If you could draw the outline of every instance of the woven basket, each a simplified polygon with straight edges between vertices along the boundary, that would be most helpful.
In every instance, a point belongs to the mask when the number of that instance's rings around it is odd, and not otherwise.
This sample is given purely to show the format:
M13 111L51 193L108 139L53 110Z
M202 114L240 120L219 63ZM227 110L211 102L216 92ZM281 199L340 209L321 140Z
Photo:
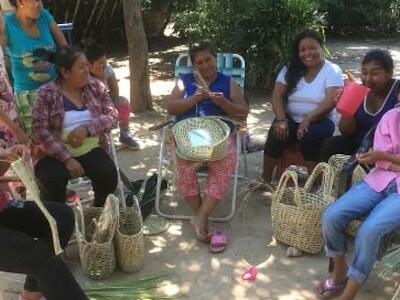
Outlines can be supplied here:
M363 221L358 219L352 221L347 225L346 229L346 233L350 235L351 236L355 236L359 228L362 224Z
M351 156L343 154L336 154L334 155L333 155L329 158L328 163L332 168L334 172L334 180L333 185L332 196L336 198L338 195L339 182L340 180L341 172L345 163Z
M351 157L350 155L340 154L335 154L330 157L328 161L328 164L333 168L334 172L334 181L333 194L332 194L334 197L338 197L338 190L339 182L343 166L347 160ZM353 172L352 177L352 184L353 184L363 178L366 173L363 168L359 165L357 165Z
M134 272L140 269L143 264L145 248L144 247L144 239L142 218L136 196L133 196L133 205L129 207L120 208L119 222L115 237L115 246L118 264L122 271L127 272Z
M305 252L314 254L321 252L324 244L321 228L321 216L324 209L333 202L332 191L334 175L332 168L327 163L320 163L316 167L306 182L304 188L299 188L297 174L292 171L285 171L282 175L275 193L273 199L271 210L273 235L278 241L297 248ZM322 179L321 190L316 192L311 191L316 182L316 180L322 173ZM294 187L288 187L289 180L293 181Z
M206 161L219 160L227 156L228 152L228 139L230 132L230 128L226 123L215 117L198 117L183 120L175 124L173 128L173 134L176 146L176 153L181 159L196 161Z
M94 207L88 208L83 208L80 202L78 202L76 213L76 235L83 272L89 277L93 279L103 279L111 275L116 266L115 252L114 247L113 240L118 220L118 199L113 195L109 195L103 207L101 208ZM97 227L93 219L97 220Z

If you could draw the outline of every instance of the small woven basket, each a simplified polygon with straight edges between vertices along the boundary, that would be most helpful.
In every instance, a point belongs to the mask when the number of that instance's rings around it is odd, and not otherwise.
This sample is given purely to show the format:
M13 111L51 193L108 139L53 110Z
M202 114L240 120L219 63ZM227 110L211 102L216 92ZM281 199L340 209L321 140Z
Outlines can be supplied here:
M118 220L119 211L118 199L113 195L109 195L103 207L99 208L95 207L83 208L79 201L76 210L76 235L83 272L90 278L95 279L102 279L106 278L112 274L116 267L115 253L113 240Z
M328 163L332 168L334 172L334 178L332 194L335 198L338 196L339 183L342 170L345 163L351 156L343 154L336 154L334 155L333 155L329 158Z
M115 237L115 246L118 264L122 271L127 272L134 272L140 269L143 265L145 252L144 243L144 239L142 218L136 196L133 196L134 201L132 207L124 207L120 208L119 224L118 225Z
M346 233L349 235L354 237L356 234L359 228L362 224L363 221L359 219L355 219L357 220L353 220L347 225L346 229Z
M351 156L350 155L340 154L335 154L330 157L328 161L328 164L333 168L334 172L334 179L333 196L335 197L339 197L338 192L339 182L341 174L343 167L347 160L351 158ZM352 184L353 184L363 178L366 173L363 168L359 165L357 165L353 172L352 177Z
M325 208L335 200L332 196L333 178L334 176L332 168L326 163L320 163L316 167L306 182L304 188L299 188L297 174L292 171L285 171L282 175L275 193L273 199L271 210L273 235L278 241L297 248L308 253L315 254L321 252L324 244L321 227L321 216ZM322 179L321 190L316 192L311 191L317 179L322 173ZM294 187L288 187L289 180L293 181Z
M183 120L177 123L173 127L173 134L176 146L176 154L182 159L194 161L208 161L219 160L227 156L228 152L228 139L230 132L229 126L223 121L215 117L197 117Z

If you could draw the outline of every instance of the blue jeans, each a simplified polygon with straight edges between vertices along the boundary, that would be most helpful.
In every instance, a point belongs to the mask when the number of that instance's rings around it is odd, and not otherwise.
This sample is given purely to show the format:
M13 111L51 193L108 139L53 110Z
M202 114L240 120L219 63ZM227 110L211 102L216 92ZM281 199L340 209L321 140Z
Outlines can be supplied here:
M346 239L345 228L350 221L361 216L368 216L359 229L355 238L354 255L351 263L348 269L347 276L352 279L361 284L366 280L376 260L379 253L382 240L384 236L400 226L400 195L397 191L397 186L394 179L382 192L376 192L363 181L361 181L352 186L350 190L329 206L325 211L322 218L322 226L326 252L327 256L332 257L340 257L345 255L346 249Z

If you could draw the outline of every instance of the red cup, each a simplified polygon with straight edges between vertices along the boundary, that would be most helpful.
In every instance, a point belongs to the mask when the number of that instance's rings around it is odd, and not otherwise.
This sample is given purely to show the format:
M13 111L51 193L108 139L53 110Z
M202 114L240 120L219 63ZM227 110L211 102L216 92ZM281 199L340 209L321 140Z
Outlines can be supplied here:
M362 102L366 95L369 93L370 89L364 86L351 81L344 86L343 91L340 97L336 106L336 110L340 113L345 117L349 118L353 116Z

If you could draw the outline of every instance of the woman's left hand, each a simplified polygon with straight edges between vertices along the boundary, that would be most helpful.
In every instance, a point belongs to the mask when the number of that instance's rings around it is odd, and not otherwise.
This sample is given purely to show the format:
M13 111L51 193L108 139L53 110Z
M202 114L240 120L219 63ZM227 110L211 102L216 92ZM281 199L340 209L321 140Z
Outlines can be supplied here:
M373 150L371 147L368 152L364 153L357 153L356 156L357 161L362 164L371 165L375 164L377 161L381 160L385 160L385 152L381 151Z
M220 106L221 106L224 101L225 103L225 98L223 93L221 92L211 92L210 95L211 98L214 103Z
M307 118L303 118L305 119L299 124L297 131L297 139L299 139L303 138L305 134L308 130L308 129L310 122Z
M81 146L84 140L84 139L88 137L88 132L85 126L80 126L76 128L68 135L67 140L69 145L70 144L72 147L77 148Z
M26 156L29 150L28 150L27 146L19 144L18 144L5 149L1 151L1 157L7 160L13 161L18 159L18 158Z

